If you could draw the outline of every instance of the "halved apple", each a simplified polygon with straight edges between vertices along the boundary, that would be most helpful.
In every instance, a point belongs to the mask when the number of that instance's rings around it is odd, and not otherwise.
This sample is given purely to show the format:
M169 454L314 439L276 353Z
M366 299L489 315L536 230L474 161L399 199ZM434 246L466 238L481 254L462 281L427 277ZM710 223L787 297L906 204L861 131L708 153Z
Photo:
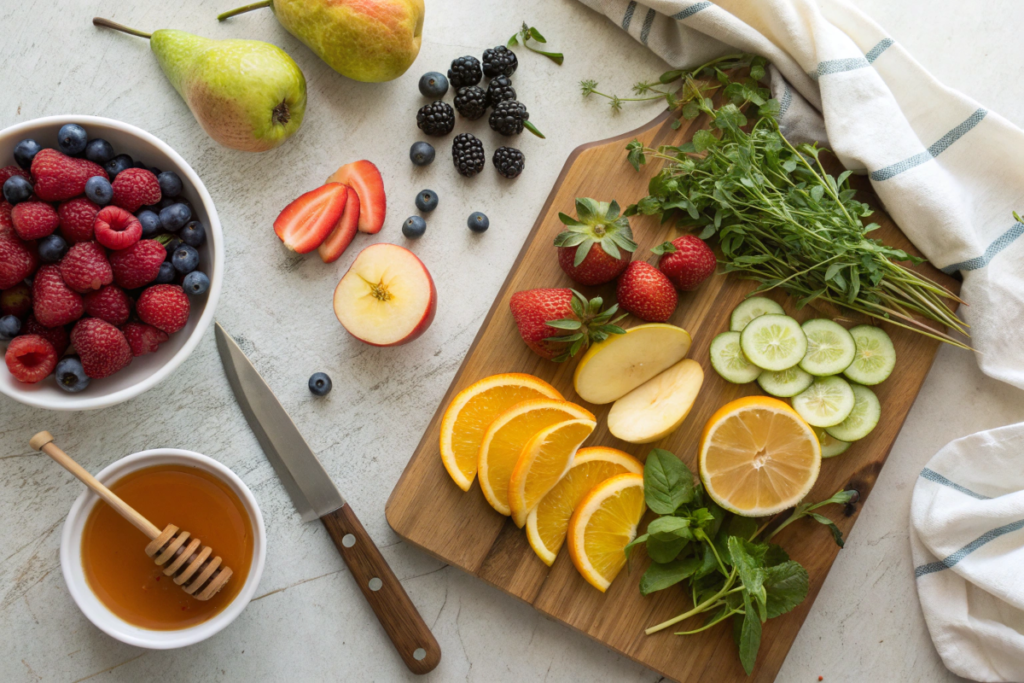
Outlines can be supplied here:
M396 245L381 243L366 247L357 257L336 288L333 303L338 320L350 334L361 341L376 346L395 346L413 341L429 327L435 315L437 294L434 283L425 265L411 251Z
M574 373L574 387L580 398L592 404L606 404L618 399L684 358L688 352L692 342L690 334L680 327L663 323L650 323L627 329L625 335L612 335L606 340L592 346L581 359Z
M685 359L651 379L616 401L610 411L607 418L609 430L614 436L632 443L648 443L661 439L677 429L688 415L703 383L703 371L701 365L692 359Z

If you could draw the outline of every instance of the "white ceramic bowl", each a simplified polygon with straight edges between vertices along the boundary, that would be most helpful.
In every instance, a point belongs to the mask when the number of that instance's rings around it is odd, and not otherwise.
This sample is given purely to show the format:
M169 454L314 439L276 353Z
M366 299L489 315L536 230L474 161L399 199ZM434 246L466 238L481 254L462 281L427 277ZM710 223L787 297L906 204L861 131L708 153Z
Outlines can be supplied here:
M174 464L197 467L215 475L237 494L249 516L254 537L253 554L249 573L241 590L232 602L214 617L203 623L182 630L162 631L144 629L125 622L108 609L97 597L88 585L82 564L81 543L84 525L95 504L103 504L97 495L87 489L73 504L63 527L60 551L61 569L70 594L87 618L98 628L117 640L131 645L152 649L170 649L188 646L204 640L219 632L234 620L250 602L259 584L265 563L266 533L262 516L255 498L243 481L225 466L206 456L190 451L174 449L155 449L133 454L112 463L95 476L100 482L109 485L129 473L155 465ZM146 539L140 534L139 552L143 552Z
M210 288L204 296L191 298L192 311L186 327L176 333L155 352L135 358L127 368L107 378L92 381L86 389L78 393L64 392L50 377L32 385L18 382L4 366L0 366L0 392L27 405L54 410L73 411L103 408L128 400L150 389L169 375L189 356L212 321L222 285L224 266L224 245L221 227L212 199L199 177L187 162L162 140L132 125L102 117L61 115L42 118L15 125L0 131L0 166L13 164L13 149L23 138L32 138L45 147L56 147L57 132L65 123L79 123L85 128L90 138L103 138L110 142L117 153L126 153L150 166L175 171L183 181L185 198L189 201L206 230L206 241L200 250L200 269L210 277Z

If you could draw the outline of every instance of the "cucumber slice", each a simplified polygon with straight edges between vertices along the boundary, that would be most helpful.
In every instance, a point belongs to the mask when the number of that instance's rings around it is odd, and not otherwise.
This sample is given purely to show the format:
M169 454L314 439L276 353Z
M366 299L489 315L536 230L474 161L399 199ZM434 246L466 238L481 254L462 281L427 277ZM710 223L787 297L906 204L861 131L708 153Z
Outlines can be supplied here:
M874 428L880 419L881 407L879 400L872 390L859 384L851 385L855 398L855 405L849 416L839 424L825 429L831 437L844 441L855 441L866 437Z
M744 384L754 381L762 372L760 368L753 364L746 358L741 349L739 332L732 331L719 334L712 341L710 345L710 357L712 366L721 377L729 382L737 384Z
M859 384L866 385L876 385L888 378L894 368L896 360L896 353L890 338L881 328L870 325L860 325L849 330L856 343L855 358L849 367L844 370L846 377Z
M786 370L776 372L768 371L763 371L757 379L758 384L767 393L775 397L788 398L797 395L809 387L813 382L815 378L797 365Z
M751 320L766 314L784 315L785 313L781 305L770 299L762 297L751 297L743 301L734 308L730 317L730 331L741 332Z
M826 319L812 319L803 323L802 328L807 339L807 351L799 366L809 374L817 376L827 376L841 373L852 363L856 354L856 344L850 332L836 322Z
M830 427L840 424L851 414L856 402L854 393L848 382L837 376L816 379L810 387L792 399L792 406L802 418L813 427Z
M834 438L825 429L816 428L814 431L820 442L821 452L822 458L830 458L844 453L851 445L851 443Z
M773 371L785 370L798 364L807 351L807 342L803 331L796 320L788 316L775 314L766 314L753 319L748 323L741 334L740 345L748 360L763 369Z

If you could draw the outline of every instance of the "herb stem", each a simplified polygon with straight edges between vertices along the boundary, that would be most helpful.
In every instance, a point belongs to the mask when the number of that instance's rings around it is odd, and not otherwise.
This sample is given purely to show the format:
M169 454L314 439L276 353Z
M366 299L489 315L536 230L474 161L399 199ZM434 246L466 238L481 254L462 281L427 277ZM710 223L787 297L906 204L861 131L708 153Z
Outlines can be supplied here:
M705 611L714 606L717 601L731 590L734 583L737 577L738 569L734 568L729 574L725 584L719 592L691 610L655 626L646 629L645 634L650 635Z

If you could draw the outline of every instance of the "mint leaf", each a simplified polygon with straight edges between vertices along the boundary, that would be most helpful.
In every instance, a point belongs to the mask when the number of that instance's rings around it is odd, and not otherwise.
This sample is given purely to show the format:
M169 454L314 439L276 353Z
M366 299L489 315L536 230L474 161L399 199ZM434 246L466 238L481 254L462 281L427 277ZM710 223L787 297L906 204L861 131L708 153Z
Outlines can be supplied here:
M785 563L790 560L788 553L780 546L776 544L770 544L764 558L764 563L766 567L771 567Z
M693 537L690 527L690 520L685 518L672 516L665 516L652 521L647 528L647 534L655 538L660 541L669 541L675 538L684 538L691 541Z
M667 563L677 558L689 542L687 539L675 536L668 537L668 540L663 540L649 535L646 544L647 553L653 562Z
M774 618L792 610L805 599L809 589L809 579L806 570L797 562L789 560L775 566L771 566L765 569L764 587L767 594L767 618Z
M627 562L629 561L632 548L642 543L646 543L648 539L648 534L644 534L639 536L638 536L628 543L624 548L624 552L626 556Z
M753 672L761 640L761 622L756 613L749 597L744 594L744 613L739 633L739 655L741 663L748 676Z
M690 557L675 560L668 563L652 563L641 579L639 585L640 591L643 596L672 586L693 575L701 562L695 558Z
M671 452L661 449L653 449L648 455L644 470L645 501L649 509L660 515L671 515L682 505L690 502L694 497L693 475L683 462Z
M828 527L832 534L835 542L840 548L844 548L844 541L842 532L834 522L828 518L820 514L811 512L808 516L820 523Z
M755 600L763 618L767 618L765 614L766 593L763 584L765 576L764 569L760 566L758 561L748 553L745 547L745 541L735 536L730 536L728 540L728 547L734 566L743 585L746 595Z
M703 152L709 148L714 146L718 143L718 139L708 129L701 129L696 132L692 138L692 142L696 152L698 153Z

